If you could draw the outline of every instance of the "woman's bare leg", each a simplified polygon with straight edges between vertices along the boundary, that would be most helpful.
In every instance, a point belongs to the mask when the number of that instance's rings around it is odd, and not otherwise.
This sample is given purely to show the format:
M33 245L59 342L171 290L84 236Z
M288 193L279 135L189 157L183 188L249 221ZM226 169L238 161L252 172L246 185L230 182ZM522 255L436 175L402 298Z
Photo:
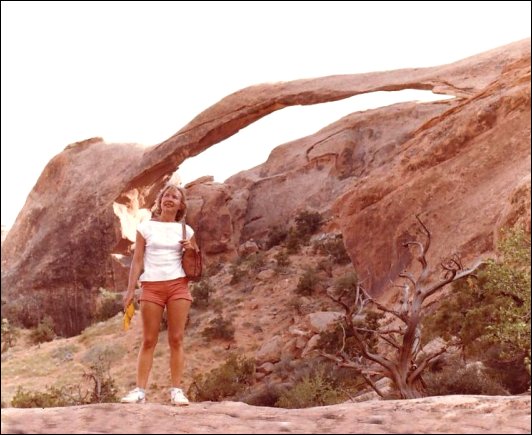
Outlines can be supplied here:
M149 376L152 366L155 347L157 343L164 307L148 301L141 301L141 311L143 327L143 334L142 343L139 351L137 363L137 386L145 390L146 388Z
M183 341L185 328L191 301L183 299L177 299L169 302L167 306L168 324L168 340L170 348L170 366L172 387L180 387L184 366L184 356Z

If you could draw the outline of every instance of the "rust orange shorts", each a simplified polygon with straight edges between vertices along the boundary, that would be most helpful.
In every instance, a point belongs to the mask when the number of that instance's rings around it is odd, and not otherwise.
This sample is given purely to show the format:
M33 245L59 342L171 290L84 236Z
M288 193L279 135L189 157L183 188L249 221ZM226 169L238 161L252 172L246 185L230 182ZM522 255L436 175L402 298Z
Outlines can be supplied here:
M141 281L142 291L139 301L148 301L164 307L169 301L181 299L192 301L193 299L188 287L188 278L184 277L171 280L163 281Z

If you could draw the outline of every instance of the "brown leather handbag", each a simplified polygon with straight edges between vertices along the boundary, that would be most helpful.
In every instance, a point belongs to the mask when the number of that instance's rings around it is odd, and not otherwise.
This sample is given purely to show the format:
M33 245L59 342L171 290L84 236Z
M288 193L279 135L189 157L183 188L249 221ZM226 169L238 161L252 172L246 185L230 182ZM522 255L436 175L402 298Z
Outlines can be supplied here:
M192 281L198 281L201 279L202 271L202 259L200 250L196 248L196 249L183 250L182 261L182 265L185 273L188 279ZM183 238L186 239L186 228L185 221L183 218L182 225L182 230Z

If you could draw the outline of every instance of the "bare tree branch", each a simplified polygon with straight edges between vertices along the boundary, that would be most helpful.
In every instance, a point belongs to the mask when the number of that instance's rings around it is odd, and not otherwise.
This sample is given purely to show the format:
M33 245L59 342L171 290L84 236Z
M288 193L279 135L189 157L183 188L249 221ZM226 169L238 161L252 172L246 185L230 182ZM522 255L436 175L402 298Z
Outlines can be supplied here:
M399 276L408 280L412 283L414 291L416 289L417 285L415 279L412 274L406 271L404 271L400 273Z
M429 296L433 294L444 287L448 284L452 282L456 281L465 277L472 274L478 267L485 262L482 260L478 260L471 268L461 271L457 273L453 273L452 276L448 278L443 281L434 284L423 292L422 300L426 299Z
M362 375L365 380L373 389L380 397L384 398L384 394L382 392L373 381L370 376L367 376L363 374Z
M422 362L420 362L416 369L409 375L409 379L413 381L414 380L421 375L421 374L432 360L441 355L447 351L447 347L443 347L443 348L424 358Z
M395 310L387 308L386 306L380 303L373 299L369 301L374 304L379 309L382 311L387 312L395 316L399 319L403 321L405 323L407 323L407 319L406 316L401 313L400 313Z

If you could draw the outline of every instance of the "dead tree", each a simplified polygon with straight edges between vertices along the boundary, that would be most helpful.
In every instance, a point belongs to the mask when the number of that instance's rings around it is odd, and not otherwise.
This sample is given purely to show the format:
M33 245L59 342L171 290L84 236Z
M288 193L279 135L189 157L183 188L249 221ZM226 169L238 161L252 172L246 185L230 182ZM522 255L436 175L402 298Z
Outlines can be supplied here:
M424 397L424 385L421 375L431 361L446 351L446 347L429 353L420 351L420 323L428 307L427 298L442 290L449 284L473 273L483 261L478 261L472 268L464 269L459 257L455 255L442 262L443 276L436 282L429 282L429 270L426 257L431 244L431 233L417 215L416 217L426 237L425 242L409 241L402 245L407 248L414 246L418 252L416 258L422 267L418 277L407 271L400 273L398 278L403 282L400 286L402 294L397 308L389 308L371 297L362 282L357 282L354 296L345 288L337 295L327 294L331 299L342 307L344 311L343 342L340 350L334 354L322 352L322 355L344 367L350 367L356 369L379 395L384 396L375 383L375 377L385 377L391 380L401 398L406 399ZM354 319L364 315L371 307L387 315L390 321L374 330L369 330L355 323ZM377 352L368 346L367 333L375 334L379 341L391 348L391 352ZM346 337L352 337L358 356L354 358L345 351ZM392 322L394 317L399 322ZM398 323L398 326L390 326Z

